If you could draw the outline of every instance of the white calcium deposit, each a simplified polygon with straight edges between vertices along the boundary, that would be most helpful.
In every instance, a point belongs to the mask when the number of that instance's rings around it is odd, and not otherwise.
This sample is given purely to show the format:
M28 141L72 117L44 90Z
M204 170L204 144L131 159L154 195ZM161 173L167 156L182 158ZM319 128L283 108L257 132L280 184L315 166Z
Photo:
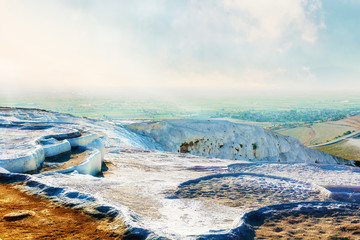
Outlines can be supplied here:
M351 162L313 149L308 148L301 144L297 139L266 130L259 127L243 124L237 124L226 121L213 120L209 121L199 120L166 120L162 121L129 124L128 128L140 134L151 138L162 147L163 150L173 152L183 152L203 156L237 160L236 159L271 162L301 162L316 163L339 164L351 164Z
M249 203L254 200L260 208L254 213L265 214L280 211L296 211L314 209L328 210L345 207L352 209L350 205L331 202L333 201L360 203L360 173L359 168L352 166L352 161L348 161L305 147L297 140L253 126L220 121L178 120L148 121L132 123L128 121L104 121L33 109L20 109L0 108L0 180L7 178L28 179L27 190L47 195L57 201L81 201L81 206L90 205L94 208L97 202L108 205L119 212L132 234L142 239L156 239L160 237L171 239L248 239L248 224L243 224L251 214L248 207L226 205L222 204L224 195L230 201L239 202L244 198ZM14 174L39 168L46 157L61 154L69 149L69 143L71 148L86 148L89 152L81 163L64 170L49 173L30 175ZM255 193L261 194L267 201L261 201ZM212 201L211 194L215 196L218 201ZM104 158L106 166L102 168ZM206 194L206 199L202 198L202 194ZM302 201L314 201L309 204ZM188 194L181 194L185 189Z

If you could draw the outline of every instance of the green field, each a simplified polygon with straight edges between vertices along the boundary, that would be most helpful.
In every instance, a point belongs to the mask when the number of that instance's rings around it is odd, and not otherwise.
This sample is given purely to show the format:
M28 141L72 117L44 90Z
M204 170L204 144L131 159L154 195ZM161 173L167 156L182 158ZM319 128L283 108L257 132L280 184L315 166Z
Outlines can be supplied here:
M303 144L308 145L309 143L309 137L311 132L311 128L306 126L300 126L298 127L280 130L276 131L284 135L290 136L296 138L302 142Z
M316 133L316 137L312 140L310 142L311 145L314 145L324 143L328 141L330 141L338 137L340 137L344 135L347 131L354 131L358 130L358 129L348 125L342 125L331 123L317 123L319 124L314 124L312 127Z
M338 143L327 146L324 146L316 148L317 150L329 153L330 154L351 160L355 160L360 161L360 146L355 145L350 143L349 140L345 140ZM360 140L357 140L359 143L360 144Z
M155 119L178 118L212 119L224 118L233 119L237 121L253 123L257 125L269 127L290 123L297 125L306 122L327 121L333 119L341 119L349 115L353 115L360 114L360 96L302 96L288 97L282 96L276 97L256 96L232 98L218 98L209 96L205 98L187 98L179 96L169 99L147 99L123 97L119 96L106 98L104 97L96 97L68 96L60 96L55 94L54 96L40 96L9 98L0 98L0 106L25 107L46 109L81 116L105 119Z

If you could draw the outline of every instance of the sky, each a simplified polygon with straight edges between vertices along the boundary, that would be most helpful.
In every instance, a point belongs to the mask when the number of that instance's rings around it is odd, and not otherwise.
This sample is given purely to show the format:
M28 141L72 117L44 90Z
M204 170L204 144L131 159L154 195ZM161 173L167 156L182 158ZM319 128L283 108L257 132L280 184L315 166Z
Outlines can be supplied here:
M324 93L333 94L347 92L360 93L360 30L360 0L277 0L273 1L263 0L149 0L145 1L131 0L32 0L0 0L0 97L22 96L29 94L86 94L90 96L113 95L186 96L186 94L214 96L251 95L263 94Z

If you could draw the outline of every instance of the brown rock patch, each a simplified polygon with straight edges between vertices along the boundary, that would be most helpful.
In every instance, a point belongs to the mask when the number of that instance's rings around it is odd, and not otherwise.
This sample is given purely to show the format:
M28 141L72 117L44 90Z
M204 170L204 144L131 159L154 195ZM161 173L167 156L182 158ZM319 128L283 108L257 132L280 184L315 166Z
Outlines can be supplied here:
M85 214L79 210L70 209L63 207L44 199L35 196L29 195L14 188L14 184L0 184L0 239L6 240L9 239L121 239L126 230L124 223L119 223L114 231L110 228L111 220L97 220ZM9 217L14 219L18 216L17 220L9 221Z
M342 239L355 240L360 239L360 207L357 211L351 212L338 212L319 215L317 216L309 214L297 214L281 217L275 217L267 219L264 224L257 229L255 239L259 240L262 239L315 239L338 240Z

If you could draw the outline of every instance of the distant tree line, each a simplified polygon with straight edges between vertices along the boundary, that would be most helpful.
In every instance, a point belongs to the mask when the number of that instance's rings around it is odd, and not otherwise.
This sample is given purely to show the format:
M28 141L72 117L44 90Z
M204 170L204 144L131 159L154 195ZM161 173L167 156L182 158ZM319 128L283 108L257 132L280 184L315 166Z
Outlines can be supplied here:
M317 122L334 121L342 119L348 116L352 116L360 114L360 110L351 110L353 111L345 110L321 109L312 110L314 109L307 110L294 110L272 111L253 111L253 110L234 112L217 112L211 117L216 118L221 118L228 117L232 118L246 121L263 122L306 122L304 123L313 122Z

